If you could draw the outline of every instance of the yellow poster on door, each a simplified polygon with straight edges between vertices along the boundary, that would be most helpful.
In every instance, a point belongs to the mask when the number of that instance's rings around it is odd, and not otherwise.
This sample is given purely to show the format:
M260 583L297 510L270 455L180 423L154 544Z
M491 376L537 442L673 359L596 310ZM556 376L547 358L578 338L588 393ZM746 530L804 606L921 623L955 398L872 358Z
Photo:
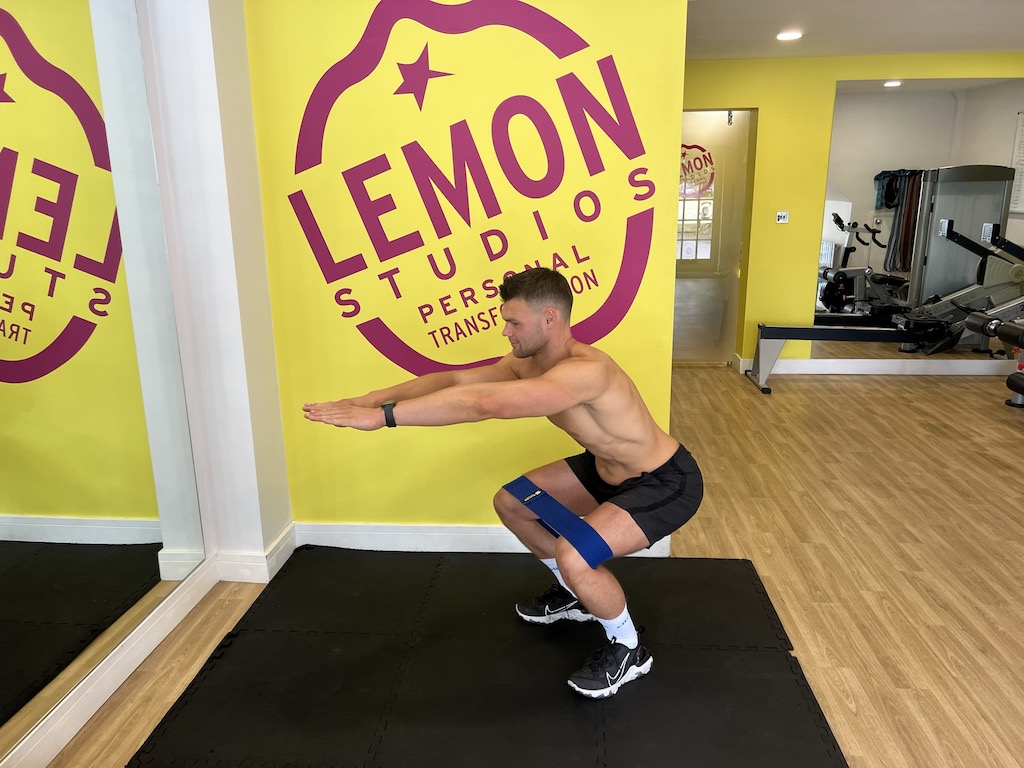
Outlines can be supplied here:
M573 335L610 353L636 381L658 419L667 425L685 18L684 2L625 4L608 0L473 0L457 3L416 0L268 3L248 1L246 7L254 107L293 514L298 521L461 523L494 522L489 497L500 484L535 466L579 449L544 420L359 434L313 426L301 419L301 403L356 395L431 371L486 364L510 351L502 332L497 288L506 274L541 265L563 272L574 292Z
M6 0L0 4L0 435L4 459L0 464L0 514L52 517L156 518L155 496L128 301L121 264L121 247L87 0L58 0L46 3Z

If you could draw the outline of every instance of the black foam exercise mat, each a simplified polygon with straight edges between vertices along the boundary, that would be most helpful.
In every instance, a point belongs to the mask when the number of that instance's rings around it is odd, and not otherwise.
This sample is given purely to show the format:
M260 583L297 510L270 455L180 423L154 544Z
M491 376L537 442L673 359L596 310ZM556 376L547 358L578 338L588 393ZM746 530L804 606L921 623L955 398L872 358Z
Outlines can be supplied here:
M418 631L430 634L457 634L467 638L508 639L510 631L529 630L533 628L518 620L515 613L515 604L525 598L541 593L553 583L551 572L532 555L522 554L455 553L437 556L437 571L420 616ZM563 629L569 623L561 623Z
M578 636L569 646L507 642L468 643L456 637L423 636L404 647L399 637L247 630L230 637L129 765L143 767L190 765L279 768L306 766L393 768L441 765L451 768L516 768L523 765L660 767L677 758L681 764L715 768L741 766L830 768L847 765L794 658L784 651L722 649L693 646L650 646L655 666L651 674L626 686L611 700L591 701L573 694L563 682L586 648ZM268 660L291 659L287 668Z
M542 591L553 582L549 572L532 555L469 553L404 553L400 560L390 553L313 547L304 549L284 566L290 577L273 582L239 626L245 628L388 632L411 631L419 607L423 609L419 631L430 633L457 621L472 636L504 636L517 602ZM791 644L751 563L744 560L628 558L608 564L625 589L634 620L692 644L792 649ZM388 610L368 610L360 606L379 606Z
M740 766L825 768L846 765L795 658L783 650L650 645L656 672L627 685L613 698L595 702L567 693L564 679L580 662L578 642L559 649L506 641L468 646L453 638L425 638L403 674L372 764L392 768L436 764L456 768L485 765L500 768L525 765L654 767L675 763L712 768ZM463 674L453 658L472 664L479 675Z
M665 642L730 647L793 650L792 644L751 561L737 559L661 558L625 558L608 564L626 591L630 612L637 622L650 628L650 642Z
M9 570L43 549L46 545L41 543L12 541L0 541L0 579L4 576Z
M0 621L0 725L11 717L82 652L96 636L93 627L80 624L17 622Z
M607 564L622 584L634 622L647 627L652 641L659 640L691 644L792 650L792 645L751 562L743 560L627 558ZM459 554L441 555L438 572L424 609L420 629L424 632L438 631L454 622L462 624L465 635L476 637L505 637L509 631L509 619L517 602L542 591L553 582L546 568L530 555Z
M0 723L8 719L49 683L83 650L159 581L158 544L112 545L0 542L0 710Z
M441 556L433 553L403 553L402 557L393 557L393 553L310 547L303 547L296 552L240 622L239 628L361 632L409 632L424 601Z
M603 703L604 746L607 766L664 766L666 754L681 760L680 764L711 768L741 766L764 768L838 768L847 764L796 659L786 651L767 649L725 649L708 646L649 644L654 664L649 675L624 687L621 692ZM646 738L642 735L658 734L658 738Z
M383 727L381 719L408 651L408 636L322 632L243 630L227 638L133 759L132 766L221 765L286 766L361 766L367 761Z
M542 565L526 555L369 553L307 546L297 551L129 764L134 767L201 765L210 768L292 768L319 766L372 768L552 765L569 768L640 768L673 764L718 768L741 766L846 766L844 758L806 681L761 581L748 561L632 559L612 563L646 626L645 639L655 659L651 674L628 684L611 700L587 700L569 689L566 679L604 639L600 625L563 622L548 626L527 625L514 615L515 601L550 584Z
M77 623L109 626L112 614L116 618L159 580L158 544L124 545L73 544L44 544L35 552L11 567L0 581L0 619L10 621Z
M572 693L565 681L603 638L598 627L580 628L568 635L555 630L561 642L552 642L550 628L532 626L534 642L519 639L476 641L455 636L425 636L419 640L403 670L390 708L384 713L385 727L369 764L382 767L445 766L449 768L517 768L529 766L596 766L601 738L598 727L601 704Z

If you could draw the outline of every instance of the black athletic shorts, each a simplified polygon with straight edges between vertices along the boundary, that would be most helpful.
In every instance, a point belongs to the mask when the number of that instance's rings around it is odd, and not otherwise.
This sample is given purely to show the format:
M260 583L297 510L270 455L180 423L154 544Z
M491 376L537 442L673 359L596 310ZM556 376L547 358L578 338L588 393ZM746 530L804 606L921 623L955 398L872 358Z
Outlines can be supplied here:
M595 456L589 451L564 459L586 490L600 503L611 502L629 513L647 537L650 545L678 529L696 513L703 496L703 480L697 463L685 447L680 446L679 450L663 465L654 470L626 480L617 486L607 484L597 472Z

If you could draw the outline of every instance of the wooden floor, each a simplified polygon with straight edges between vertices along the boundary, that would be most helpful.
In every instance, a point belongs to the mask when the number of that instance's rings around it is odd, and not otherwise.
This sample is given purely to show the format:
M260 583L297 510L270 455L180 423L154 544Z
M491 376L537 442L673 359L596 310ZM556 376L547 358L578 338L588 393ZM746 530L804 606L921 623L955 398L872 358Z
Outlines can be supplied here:
M694 519L673 538L673 555L750 558L763 578L815 693L851 766L858 768L1024 767L1024 440L1024 411L1002 405L1008 393L1001 378L775 376L768 397L730 369L688 369L674 371L673 430L696 455L705 473L706 501Z
M1000 378L775 376L771 396L765 396L732 368L681 368L674 370L672 429L696 455L705 473L706 499L698 515L672 539L675 556L749 558L754 562L796 648L795 652L850 764L856 768L1024 768L1024 486L1021 482L1024 412L1002 405L1007 393ZM259 586L220 584L110 700L51 766L120 767L127 761L259 591Z

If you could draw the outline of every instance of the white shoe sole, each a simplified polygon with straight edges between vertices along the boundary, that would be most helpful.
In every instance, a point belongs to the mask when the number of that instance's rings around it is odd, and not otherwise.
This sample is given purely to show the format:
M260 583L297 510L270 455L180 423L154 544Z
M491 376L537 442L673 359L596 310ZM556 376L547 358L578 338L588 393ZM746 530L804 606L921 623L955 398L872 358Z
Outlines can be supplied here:
M608 688L590 690L581 688L574 684L571 680L567 681L569 686L582 695L589 698L595 699L606 698L611 696L618 692L619 688L626 683L636 679L645 675L651 670L653 662L653 656L648 656L647 660L640 666L633 666L629 668L619 680Z
M529 623L540 624L550 624L560 621L592 622L597 620L593 615L577 609L541 616L528 616L519 611L518 606L515 611L521 619Z

